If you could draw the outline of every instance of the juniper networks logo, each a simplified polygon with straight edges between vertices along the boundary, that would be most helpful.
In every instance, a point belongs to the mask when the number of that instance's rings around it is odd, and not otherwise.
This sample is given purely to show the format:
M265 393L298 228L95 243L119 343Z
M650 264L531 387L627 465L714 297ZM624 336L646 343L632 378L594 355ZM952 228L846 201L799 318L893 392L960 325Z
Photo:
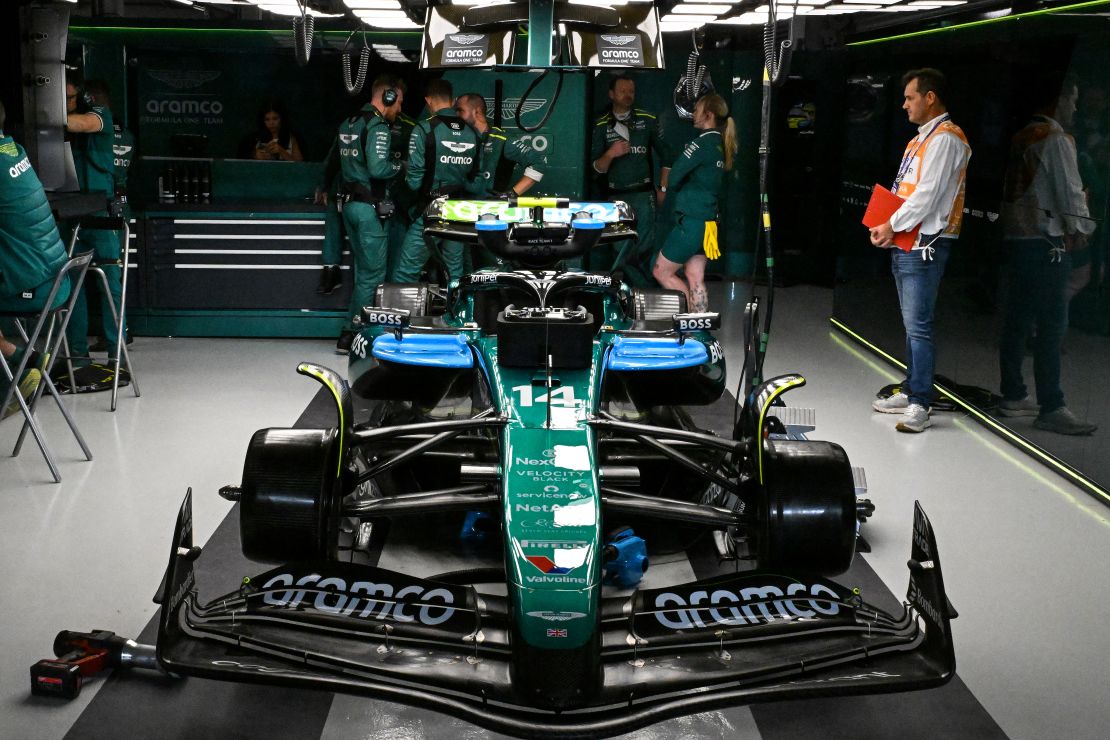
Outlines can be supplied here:
M598 38L598 55L599 63L603 65L624 66L644 66L644 61L640 34L600 34Z
M444 39L441 63L446 66L478 65L486 61L488 50L488 34L448 34Z

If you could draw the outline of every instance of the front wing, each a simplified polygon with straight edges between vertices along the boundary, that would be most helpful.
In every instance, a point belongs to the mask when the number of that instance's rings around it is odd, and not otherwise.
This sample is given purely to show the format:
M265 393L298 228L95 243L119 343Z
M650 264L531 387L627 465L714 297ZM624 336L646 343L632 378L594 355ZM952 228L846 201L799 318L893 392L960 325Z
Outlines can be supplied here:
M604 600L598 613L600 682L577 708L544 708L542 697L525 697L513 689L510 608L505 598L478 593L472 587L415 578L400 573L337 562L293 563L245 581L240 589L203 605L197 603L191 524L191 496L185 496L162 592L157 654L161 668L174 674L345 692L434 709L515 736L610 736L681 715L764 700L911 690L942 685L954 675L955 663L949 620L955 615L946 597L932 528L920 505L916 507L907 605L894 616L871 607L845 587L824 579L752 571ZM546 615L553 631L580 629L582 614L555 611ZM559 671L555 660L535 670Z

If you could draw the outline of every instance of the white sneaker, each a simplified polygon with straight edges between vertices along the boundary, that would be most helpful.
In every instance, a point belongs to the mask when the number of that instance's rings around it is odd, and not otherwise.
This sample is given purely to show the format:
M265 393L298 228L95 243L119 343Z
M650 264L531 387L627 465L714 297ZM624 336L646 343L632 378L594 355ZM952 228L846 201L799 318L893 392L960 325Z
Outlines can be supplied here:
M1039 405L1027 396L1018 400L1002 400L998 407L1000 415L1006 417L1015 417L1038 416L1040 409Z
M908 396L906 394L899 392L888 397L875 400L872 404L872 408L880 413L897 414L901 414L905 412L910 405Z
M1066 435L1086 435L1091 434L1098 429L1096 424L1081 421L1065 406L1048 413L1039 415L1033 423L1036 428Z
M903 414L902 418L896 425L897 431L906 432L919 433L933 425L929 415L929 411L919 404L910 404Z

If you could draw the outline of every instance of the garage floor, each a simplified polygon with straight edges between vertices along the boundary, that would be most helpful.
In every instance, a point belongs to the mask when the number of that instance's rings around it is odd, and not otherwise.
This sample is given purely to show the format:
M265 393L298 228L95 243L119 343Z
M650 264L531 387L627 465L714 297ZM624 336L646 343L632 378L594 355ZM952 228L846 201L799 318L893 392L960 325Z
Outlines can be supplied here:
M201 545L219 528L231 506L215 494L220 485L238 481L247 440L256 428L295 423L315 395L317 385L293 372L297 361L309 360L342 369L346 362L319 340L206 340L138 337L131 351L145 394L138 400L123 388L118 412L109 414L107 393L67 399L97 458L85 463L56 411L48 406L40 415L61 464L64 482L56 486L33 444L17 458L0 457L0 580L5 628L0 639L0 738L92 737L131 734L126 728L159 726L172 736L224 734L257 737L399 738L488 737L484 731L430 712L404 710L363 699L292 690L259 695L218 683L213 700L172 716L137 718L182 689L139 680L89 683L78 700L67 704L29 698L27 666L48 654L57 630L103 628L128 636L140 634L156 611L150 600L164 569L173 521L187 486L194 488L195 538ZM1105 627L1105 593L1110 583L1110 511L961 414L937 414L935 427L922 435L897 434L893 418L869 412L873 391L896 378L890 368L828 329L830 291L796 287L778 294L767 376L797 369L810 380L788 400L818 410L816 437L838 441L867 473L877 513L864 530L875 551L862 557L893 594L904 594L913 502L921 499L936 529L949 595L962 616L954 623L959 679L936 696L898 695L874 701L781 703L699 716L638 733L637 737L981 737L1003 733L1016 738L1103 738L1110 714L1105 698L1110 688L1110 635ZM711 303L725 311L724 349L747 296L746 285L716 284ZM0 449L9 452L20 427L14 418L0 424ZM672 583L684 578L689 562L668 563ZM108 695L130 689L136 699L122 702ZM728 360L737 367L736 340ZM221 532L236 528L230 518Z

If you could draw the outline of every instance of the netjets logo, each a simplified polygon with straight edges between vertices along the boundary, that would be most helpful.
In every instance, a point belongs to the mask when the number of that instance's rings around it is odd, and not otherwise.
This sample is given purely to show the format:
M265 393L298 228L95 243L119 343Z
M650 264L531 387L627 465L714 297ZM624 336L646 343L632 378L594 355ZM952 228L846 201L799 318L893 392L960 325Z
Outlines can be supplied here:
M448 37L457 44L462 45L471 45L485 38L484 34L453 34Z
M598 55L599 63L603 65L626 66L643 66L644 62L641 38L639 34L603 34L598 37Z
M444 39L441 63L445 66L477 65L486 62L488 49L488 34L449 34Z
M466 152L474 147L474 143L461 142L443 141L442 144L453 152L458 153Z
M618 46L624 46L639 38L637 35L602 35L602 39L603 39L610 44Z

